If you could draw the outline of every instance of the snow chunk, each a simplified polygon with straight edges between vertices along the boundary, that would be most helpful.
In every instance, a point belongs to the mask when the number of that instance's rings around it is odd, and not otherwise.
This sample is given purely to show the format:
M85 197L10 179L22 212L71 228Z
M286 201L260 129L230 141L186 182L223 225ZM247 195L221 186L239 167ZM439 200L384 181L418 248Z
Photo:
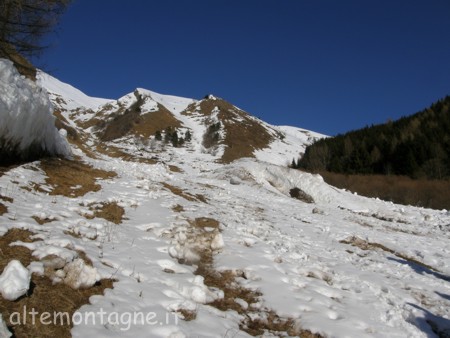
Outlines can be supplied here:
M211 249L214 250L219 250L223 248L224 246L224 241L222 235L219 233L217 233L214 237L212 241L211 242Z
M8 263L0 277L0 293L2 294L3 298L8 300L13 301L25 294L28 291L30 283L31 275L30 271L23 266L19 260L13 260Z
M44 89L40 87L30 80L21 76L9 60L0 59L0 139L4 144L4 151L13 154L17 152L20 157L25 158L32 154L30 152L44 152L50 155L59 155L67 157L71 155L70 147L66 140L60 134L56 128L54 122L53 109L47 93Z
M1 313L0 315L0 338L8 338L12 336L12 335L8 329L7 328L6 324L3 320Z
M66 276L64 279L65 283L74 289L87 288L92 286L100 279L96 269L94 267L86 265L83 259L75 259L74 261L66 265L64 269Z

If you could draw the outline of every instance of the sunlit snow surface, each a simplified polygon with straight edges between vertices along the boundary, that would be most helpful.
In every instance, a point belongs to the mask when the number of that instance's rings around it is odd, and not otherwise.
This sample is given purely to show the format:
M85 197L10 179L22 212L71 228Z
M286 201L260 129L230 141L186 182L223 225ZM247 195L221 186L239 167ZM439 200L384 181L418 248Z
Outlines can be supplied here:
M189 226L188 219L209 217L220 221L221 235L216 242L218 253L214 257L216 270L241 270L246 278L237 278L242 285L262 292L262 306L272 309L282 316L295 318L302 327L329 337L434 337L429 321L443 331L450 328L450 215L446 210L440 211L399 205L358 196L327 185L321 177L278 166L284 150L272 144L271 151L258 153L259 159L242 159L226 166L216 163L211 155L195 151L197 144L182 148L169 148L159 155L162 163L151 165L104 156L98 159L83 157L85 161L98 168L116 171L118 177L101 182L102 189L77 198L57 197L34 191L22 190L19 186L45 182L44 174L22 166L11 170L0 178L3 195L14 199L14 203L6 202L9 212L0 217L0 234L13 227L27 228L39 234L43 240L28 245L40 253L55 252L70 260L65 248L72 247L85 251L92 260L99 277L114 277L118 282L102 296L90 297L91 304L81 307L80 312L154 313L156 322L152 325L130 325L115 322L75 325L71 333L77 337L248 337L246 333L239 330L240 315L231 311L224 313L206 304L210 300L221 296L219 290L208 290L200 276L194 276L195 266L179 264L172 256L187 254L184 246ZM125 221L118 225L96 218L88 220L81 215L87 212L86 204L113 200L125 208ZM353 237L388 248L392 251L375 248L365 250L340 242ZM207 203L197 200L190 201L165 189L163 183L178 187L193 196L201 194ZM310 195L316 203L310 204L289 198L289 189L298 187ZM197 318L191 321L175 320L171 312L179 309L197 311ZM40 226L30 217L38 214L55 220ZM75 228L85 239L68 236L63 232ZM287 127L283 127L288 139L302 138ZM404 259L396 253L430 266L433 270ZM176 164L183 172L172 172L166 164ZM172 207L183 206L183 211L175 212Z
M19 152L28 152L31 147L36 151L44 151L48 154L53 154L65 156L70 156L70 151L68 143L58 132L54 124L53 108L51 104L47 93L44 89L28 79L20 75L13 65L11 61L0 58L0 138L1 146L11 150L15 149Z

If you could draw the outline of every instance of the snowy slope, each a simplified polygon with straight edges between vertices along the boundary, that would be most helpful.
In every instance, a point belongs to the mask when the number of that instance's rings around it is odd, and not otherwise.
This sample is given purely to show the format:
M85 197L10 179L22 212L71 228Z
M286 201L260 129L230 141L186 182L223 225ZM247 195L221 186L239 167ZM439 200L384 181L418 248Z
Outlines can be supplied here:
M76 261L76 250L84 251L93 263L89 276L93 278L115 278L114 287L101 296L94 296L78 311L95 315L86 323L79 323L71 330L74 337L250 337L250 331L245 331L245 322L272 322L271 310L281 318L291 318L291 328L303 329L328 337L448 337L450 330L450 212L407 206L361 197L327 185L320 176L290 169L280 163L284 157L319 135L296 128L271 126L286 135L272 144L270 150L257 152L256 158L238 160L226 165L218 163L213 155L195 150L198 144L181 147L137 147L133 140L125 137L109 144L129 154L125 159L112 152L100 152L90 157L80 153L81 159L96 168L115 172L118 176L97 182L102 188L77 197L50 194L58 187L45 181L47 174L39 162L9 170L0 179L1 194L8 211L0 217L0 235L14 227L25 228L37 233L41 241L23 244L32 249L37 259L51 253L69 261ZM177 113L186 128L202 133L204 115L199 112L184 116L179 110L190 101L183 99L162 97L150 92L153 101ZM252 300L229 295L220 288L210 286L198 266L208 265L219 278L234 276L229 285L259 292L259 296ZM114 202L125 210L125 217L119 225L94 215L88 206ZM299 188L314 200L312 204L289 197L292 188ZM232 309L220 310L216 302L231 296ZM152 321L129 320L136 314L151 315ZM265 331L264 337L287 336L287 332ZM52 221L42 224L36 223L32 216ZM134 101L134 95L121 101L127 104ZM159 107L147 100L148 107ZM210 255L211 263L201 255Z
M149 97L156 102L160 104L174 114L178 114L185 110L189 105L196 101L193 99L186 98L174 96L159 94L155 92L146 89L138 88L137 91L141 94Z
M38 70L37 75L37 81L42 87L46 88L49 93L53 96L62 98L65 102L65 108L68 110L73 110L78 108L83 107L87 109L95 109L111 100L107 99L91 97L85 94L79 90L68 84L63 82L44 72Z

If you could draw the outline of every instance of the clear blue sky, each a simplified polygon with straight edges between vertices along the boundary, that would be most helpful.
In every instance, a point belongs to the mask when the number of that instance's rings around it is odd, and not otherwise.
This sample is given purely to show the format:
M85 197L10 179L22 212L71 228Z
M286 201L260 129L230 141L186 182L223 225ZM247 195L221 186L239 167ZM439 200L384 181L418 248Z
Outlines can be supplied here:
M450 94L450 0L253 0L163 0L75 0L62 18L57 33L48 38L52 45L41 57L38 63L59 79L71 84L92 96L118 98L140 87L161 93L200 99L210 92L273 124L298 126L331 135L415 113L438 99Z

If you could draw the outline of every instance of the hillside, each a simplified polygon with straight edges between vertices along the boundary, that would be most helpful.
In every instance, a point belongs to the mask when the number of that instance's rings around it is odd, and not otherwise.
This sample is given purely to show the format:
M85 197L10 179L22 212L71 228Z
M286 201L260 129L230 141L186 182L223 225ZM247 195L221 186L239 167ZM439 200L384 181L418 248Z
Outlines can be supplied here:
M450 212L399 205L359 196L326 184L320 176L288 168L288 159L296 158L314 140L323 136L300 128L272 126L250 115L222 99L209 95L200 100L163 95L139 88L117 100L91 98L72 87L40 73L38 82L47 89L54 105L58 128L66 130L74 159L44 159L0 170L0 336L31 337L314 337L448 337L450 333L450 251ZM70 320L62 323L39 320L44 312L65 312ZM35 326L29 313L27 323L18 322L25 306L38 312Z
M434 104L429 108L408 117L404 117L399 120L354 131L331 138L322 139L307 148L304 155L297 164L299 168L314 171L324 170L336 173L349 174L366 174L403 175L415 178L442 179L450 177L450 106L450 95Z

